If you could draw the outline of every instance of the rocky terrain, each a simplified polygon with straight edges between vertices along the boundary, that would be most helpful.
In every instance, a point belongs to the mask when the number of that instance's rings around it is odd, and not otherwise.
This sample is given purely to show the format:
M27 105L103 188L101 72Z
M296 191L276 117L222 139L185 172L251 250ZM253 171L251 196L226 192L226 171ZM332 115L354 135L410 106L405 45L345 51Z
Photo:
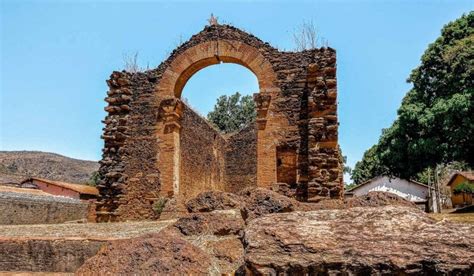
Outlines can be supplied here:
M413 204L396 196L379 192L370 193L366 196L345 201L329 201L312 204L302 203L264 189L249 189L239 194L219 192L205 192L190 200L181 204L173 202L174 207L179 206L177 214L178 218L161 232L126 240L110 241L93 257L87 260L77 273L81 275L100 274L109 272L121 274L137 273L141 274L194 275L219 275L226 274L249 275L470 275L474 272L474 225L460 224L445 221L439 222L429 217ZM167 218L173 213L168 205Z
M455 225L447 223L437 223L427 217L425 213L412 208L399 206L386 206L373 208L359 207L342 210L331 210L274 214L251 221L245 230L244 243L246 244L245 267L254 274L274 275L283 273L300 275L318 273L340 273L348 275L385 275L389 274L404 275L471 275L474 271L474 228L470 225Z
M98 170L99 166L98 162L75 159L52 153L36 151L0 151L0 184L13 185L17 184L27 177L37 177L74 183L87 183L92 173Z

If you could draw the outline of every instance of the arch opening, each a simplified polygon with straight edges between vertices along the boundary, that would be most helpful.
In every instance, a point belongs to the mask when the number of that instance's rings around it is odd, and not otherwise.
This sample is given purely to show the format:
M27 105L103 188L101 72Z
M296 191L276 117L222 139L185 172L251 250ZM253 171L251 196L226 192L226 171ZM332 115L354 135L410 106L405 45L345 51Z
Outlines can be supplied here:
M259 92L276 92L280 90L276 84L276 75L270 62L262 55L258 49L239 41L227 40L218 40L205 42L189 48L179 55L174 57L165 71L161 80L157 88L159 94L173 97L180 98L183 89L189 79L198 71L209 66L221 63L232 63L241 65L247 68L254 73L257 78L259 86Z
M219 190L236 192L240 189L250 186L256 186L257 156L257 134L255 130L255 121L256 113L252 94L258 91L258 82L256 76L244 66L233 64L225 63L216 65L210 65L195 73L187 82L181 94L183 105L179 135L179 194L186 198L190 198L205 190ZM213 107L221 96L226 96L226 103L235 102L232 108L222 103L216 112ZM241 104L245 105L246 115L236 110ZM239 102L230 101L230 97L236 100L236 91L241 95ZM214 111L213 116L207 116L210 111ZM248 109L253 108L253 113Z
M235 58L229 57L224 57L226 56L220 57L215 56L213 57L201 60L192 65L183 72L176 82L176 85L174 91L176 97L180 98L182 94L183 90L186 86L189 80L193 78L197 73L210 67L221 65L239 65L249 70L255 77L258 83L259 80L257 75L250 67L240 60ZM256 92L260 90L257 88Z
M165 71L156 89L162 99L176 99L172 102L180 102L178 109L170 108L176 112L173 131L166 131L166 121L162 126L163 130L159 131L159 140L163 141L160 147L160 159L158 165L162 175L161 180L162 194L168 195L176 195L193 196L202 191L209 190L221 190L235 192L248 186L263 186L270 187L276 180L276 154L274 141L269 132L265 128L272 93L276 93L280 91L276 84L276 76L271 65L258 49L238 41L219 40L206 42L189 48L180 54L174 57ZM245 67L254 74L258 83L258 88L255 92L257 118L255 123L232 135L223 136L218 133L210 134L216 130L196 114L181 101L183 90L190 79L201 70L220 63L231 63ZM195 148L206 149L196 153ZM245 166L245 173L238 170ZM197 174L201 180L195 183ZM209 172L204 172L206 167L210 168ZM243 160L250 161L244 164ZM213 139L209 137L218 137Z
M209 112L214 109L217 99L221 96L229 96L237 92L243 96L251 96L259 91L258 79L255 74L245 67L238 64L230 63L222 63L208 66L196 72L186 83L181 93L181 100L185 103L189 105L202 116L206 117Z

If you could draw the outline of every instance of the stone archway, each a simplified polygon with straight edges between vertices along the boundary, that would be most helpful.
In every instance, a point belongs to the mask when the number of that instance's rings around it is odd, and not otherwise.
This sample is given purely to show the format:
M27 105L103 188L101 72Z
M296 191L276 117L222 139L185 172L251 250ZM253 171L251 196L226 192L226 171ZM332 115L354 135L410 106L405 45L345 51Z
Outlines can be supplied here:
M170 57L155 69L138 73L114 72L107 82L109 87L106 110L108 114L105 119L103 158L101 162L99 187L100 199L97 205L98 221L141 219L154 218L153 206L161 196L179 193L179 175L176 171L179 165L179 141L183 107L180 98L183 87L191 76L204 67L222 62L236 63L245 66L256 75L259 83L259 92L254 95L257 108L257 156L256 185L274 190L304 201L316 201L326 198L341 198L343 192L342 169L338 147L336 52L330 48L313 49L301 52L282 52L250 34L228 25L212 25L205 28L171 53Z
M214 40L201 43L187 49L174 58L164 72L160 82L156 86L155 90L162 103L162 119L158 131L158 136L162 143L159 161L161 176L161 194L166 196L179 194L180 188L180 153L180 119L182 115L182 107L179 101L183 89L188 80L197 72L206 67L223 62L239 64L247 68L256 75L259 85L259 93L255 97L259 104L257 109L259 124L257 135L257 186L270 188L272 183L276 183L276 164L275 160L276 152L276 146L271 137L271 133L266 130L266 124L274 125L279 122L266 118L272 94L278 94L280 90L276 83L277 78L271 64L256 48L236 40Z

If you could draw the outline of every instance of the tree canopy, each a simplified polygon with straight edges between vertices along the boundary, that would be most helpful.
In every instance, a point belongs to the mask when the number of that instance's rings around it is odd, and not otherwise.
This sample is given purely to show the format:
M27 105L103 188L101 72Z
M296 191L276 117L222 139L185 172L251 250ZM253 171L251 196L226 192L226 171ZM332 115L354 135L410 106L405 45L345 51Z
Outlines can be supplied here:
M229 96L224 95L219 97L214 107L214 110L208 113L207 118L214 126L224 133L228 133L240 130L256 119L256 107L253 99L251 95L243 96L238 92L234 94Z
M422 57L420 66L413 70L407 81L413 84L413 88L406 94L398 111L398 117L390 128L384 129L378 143L368 150L361 161L356 164L352 174L355 183L360 183L382 173L386 173L409 179L414 177L425 169L440 164L456 161L466 162L471 168L474 163L474 115L474 12L471 12L444 26L441 31L441 35L434 43L430 44Z
M359 184L364 182L377 176L381 174L387 173L387 169L380 162L380 160L377 154L377 146L375 145L365 152L363 157L361 161L357 162L351 172L351 177L355 184Z

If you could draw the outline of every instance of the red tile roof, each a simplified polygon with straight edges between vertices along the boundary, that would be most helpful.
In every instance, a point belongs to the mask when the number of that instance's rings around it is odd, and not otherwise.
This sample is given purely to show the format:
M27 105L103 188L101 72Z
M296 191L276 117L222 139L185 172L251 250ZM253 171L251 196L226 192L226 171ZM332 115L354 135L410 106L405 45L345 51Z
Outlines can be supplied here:
M22 184L27 182L31 182L34 180L43 182L52 185L72 190L77 192L81 194L85 194L98 196L99 192L97 188L90 186L82 184L76 184L59 181L56 181L45 179L33 177L25 180L21 182Z
M52 196L51 194L41 191L43 190L36 189L22 188L6 186L0 186L0 193L3 192L21 193L24 194L31 194L45 196Z

